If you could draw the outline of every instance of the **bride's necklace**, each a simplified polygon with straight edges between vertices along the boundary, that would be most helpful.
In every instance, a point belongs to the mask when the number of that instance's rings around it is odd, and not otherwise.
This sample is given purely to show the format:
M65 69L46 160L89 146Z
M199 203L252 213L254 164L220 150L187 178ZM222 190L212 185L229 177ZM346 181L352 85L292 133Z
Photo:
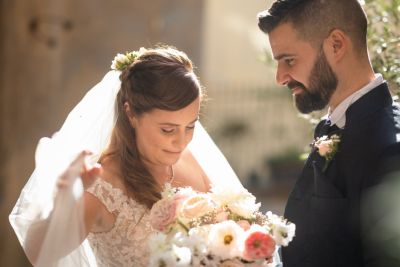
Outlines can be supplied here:
M169 179L168 183L172 184L172 183L174 179L174 170L172 164L170 167L171 173L171 177Z

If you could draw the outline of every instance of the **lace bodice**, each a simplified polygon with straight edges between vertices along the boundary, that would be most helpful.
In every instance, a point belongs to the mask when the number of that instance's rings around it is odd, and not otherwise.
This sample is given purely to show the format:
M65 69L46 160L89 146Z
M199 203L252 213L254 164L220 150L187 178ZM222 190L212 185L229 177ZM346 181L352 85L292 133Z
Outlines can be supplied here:
M98 267L115 267L134 266L143 267L148 265L149 256L148 245L148 237L153 231L150 225L149 218L150 213L148 208L125 195L121 189L113 187L111 184L102 179L97 179L91 187L87 191L95 196L105 205L106 209L116 217L114 225L111 230L104 232L90 232L87 238L93 250L97 263Z

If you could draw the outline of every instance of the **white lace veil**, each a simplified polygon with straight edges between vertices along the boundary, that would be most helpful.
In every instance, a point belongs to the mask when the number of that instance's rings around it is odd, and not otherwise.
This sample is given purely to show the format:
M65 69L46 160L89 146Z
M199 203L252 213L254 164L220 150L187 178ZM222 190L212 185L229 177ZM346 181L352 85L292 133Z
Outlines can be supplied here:
M107 73L101 82L92 88L71 112L60 130L51 138L42 138L37 146L36 155L36 167L24 188L9 218L21 244L29 258L36 257L35 266L96 266L93 253L87 241L82 237L83 227L83 189L78 169L75 174L71 173L69 179L70 185L56 192L56 182L65 169L77 155L81 151L85 149L92 151L93 155L89 159L89 164L95 164L108 144L117 117L115 105L117 94L120 88L119 71L112 70ZM213 184L226 186L243 187L225 158L201 125L197 123L193 139L189 146L189 148ZM42 246L38 240L42 237L43 239ZM35 233L39 233L35 238Z

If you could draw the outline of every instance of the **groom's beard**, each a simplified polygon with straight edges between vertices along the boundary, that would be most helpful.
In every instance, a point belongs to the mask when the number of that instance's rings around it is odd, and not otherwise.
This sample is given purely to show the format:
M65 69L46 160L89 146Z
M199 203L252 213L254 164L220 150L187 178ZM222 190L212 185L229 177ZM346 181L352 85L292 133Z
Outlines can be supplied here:
M294 95L295 104L298 110L302 113L307 114L313 111L320 110L326 107L328 104L332 95L335 91L337 87L338 80L335 74L329 64L322 49L320 50L313 68L310 74L310 79L309 84L311 85L307 88L299 82L294 80L288 83L288 87L291 89L297 87L304 89L300 94Z

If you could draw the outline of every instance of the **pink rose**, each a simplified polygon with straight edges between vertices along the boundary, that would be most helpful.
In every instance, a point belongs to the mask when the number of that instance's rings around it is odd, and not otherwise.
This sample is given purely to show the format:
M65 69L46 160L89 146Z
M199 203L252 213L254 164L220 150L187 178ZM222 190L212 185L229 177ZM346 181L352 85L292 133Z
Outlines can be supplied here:
M251 231L247 237L244 242L244 248L243 255L245 259L250 261L260 259L264 259L269 258L274 254L276 244L272 236L265 232L259 231Z
M250 229L250 223L246 220L239 220L238 222L237 220L237 223L243 230L248 231L246 230Z
M154 204L150 212L150 222L153 229L164 232L164 231L168 230L168 227L175 221L177 213L177 204L178 202L173 199L162 199L160 200Z
M202 216L211 211L215 208L215 204L209 196L205 194L196 194L185 199L182 204L180 208L180 211L183 216L188 219L191 219Z
M222 211L216 214L216 222L219 222L217 223L225 221L229 218L228 217L229 213L224 211Z

